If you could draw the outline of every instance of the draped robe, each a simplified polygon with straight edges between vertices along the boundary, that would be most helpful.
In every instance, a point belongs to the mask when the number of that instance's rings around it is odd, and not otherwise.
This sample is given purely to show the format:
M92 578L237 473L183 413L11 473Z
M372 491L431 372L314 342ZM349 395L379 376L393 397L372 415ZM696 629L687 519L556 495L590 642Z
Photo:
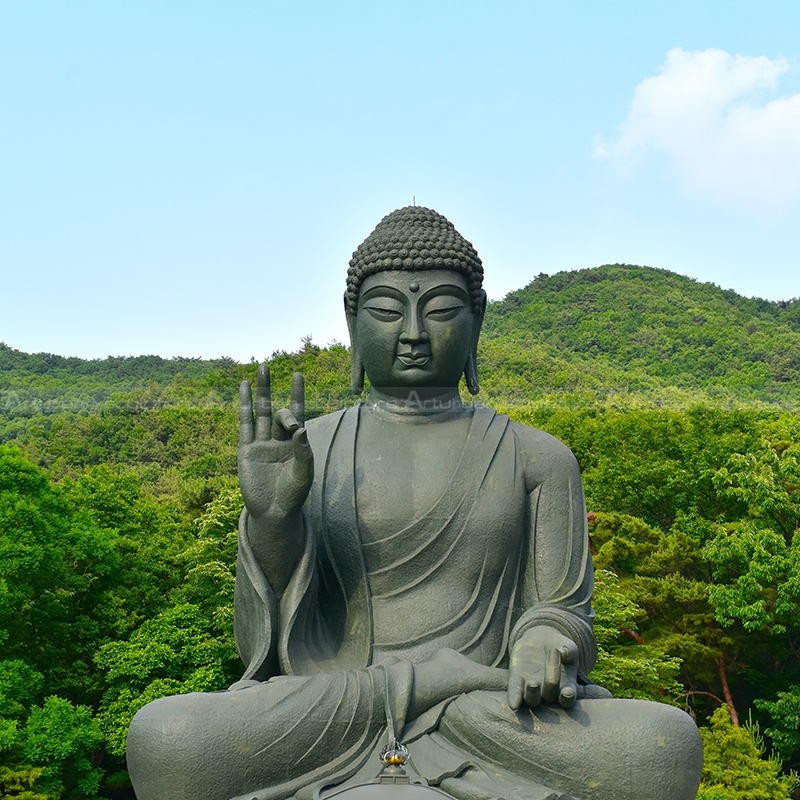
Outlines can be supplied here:
M509 643L534 624L551 624L578 643L583 678L594 664L596 654L591 626L592 577L580 478L571 453L558 441L538 430L540 453L524 453L509 418L477 405L460 462L445 491L427 514L383 541L364 544L360 539L356 500L358 472L370 466L355 464L355 449L361 406L312 421L308 430L318 472L304 513L305 552L279 605L248 542L246 510L240 526L240 551L236 590L236 639L246 665L245 678L265 679L274 674L303 674L366 667L387 654L417 662L428 660L443 647L453 648L481 664L496 666L506 662ZM542 461L542 480L528 499L525 482L525 456Z
M357 486L369 464L355 463L361 406L311 421L307 428L315 459L315 479L303 513L304 552L280 601L269 584L249 542L247 509L241 517L235 601L235 635L246 673L232 692L171 698L151 704L136 716L129 739L129 766L139 800L194 800L319 798L336 787L368 781L378 772L377 752L394 735L411 749L411 774L465 800L573 800L650 800L654 765L660 763L660 798L693 798L699 778L697 732L689 717L670 707L636 701L614 700L587 679L596 657L591 608L592 575L580 474L571 452L555 438L476 405L460 462L442 495L425 515L377 541L362 541ZM549 706L511 711L504 692L479 691L446 699L414 719L406 719L414 683L414 668L448 647L485 666L507 667L510 648L527 629L539 625L553 626L578 644L579 701L571 711ZM196 739L194 767L188 749L180 770L170 758L166 743ZM215 753L215 778L207 778L206 753ZM148 776L161 773L158 785Z

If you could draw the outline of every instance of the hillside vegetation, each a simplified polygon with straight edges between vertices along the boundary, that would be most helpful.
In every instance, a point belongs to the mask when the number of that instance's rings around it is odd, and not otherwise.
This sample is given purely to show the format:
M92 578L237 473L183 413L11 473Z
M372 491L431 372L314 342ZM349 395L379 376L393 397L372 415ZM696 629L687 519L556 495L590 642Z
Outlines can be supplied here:
M528 286L488 305L480 347L483 400L528 404L553 396L571 403L684 406L695 402L759 404L777 408L796 408L800 403L800 299L777 303L741 295L664 270L626 265L609 265L592 269L537 276ZM228 359L164 359L156 356L112 357L102 360L85 360L44 353L26 354L0 342L0 422L63 411L90 412L112 400L138 409L181 403L201 407L227 404L234 398L238 379L255 369ZM298 354L276 353L279 387L298 361L315 372L316 382L308 381L310 405L320 414L348 400L348 366L343 347L318 348L308 339ZM319 371L309 362L308 354L318 355L326 362Z
M700 800L788 800L800 760L800 303L753 300L663 270L615 265L538 278L488 308L480 353L481 401L555 435L572 447L582 468L597 578L595 600L599 661L591 677L618 695L673 703L691 712L700 725L707 757ZM231 629L237 519L242 504L236 483L237 383L255 376L256 365L148 356L89 361L46 354L26 354L0 344L0 800L80 800L97 796L132 800L124 762L126 728L135 710L160 695L222 689L240 676ZM270 360L276 403L286 402L291 372L304 371L309 417L350 405L348 350L340 344L320 348L308 339L296 353L274 352Z
M625 265L611 265L580 271L538 276L526 287L489 306L484 329L483 348L491 388L498 396L512 394L523 402L542 394L564 394L581 390L602 400L613 396L646 398L670 405L700 400L731 402L758 402L783 407L796 407L800 401L800 300L777 303L741 297L737 293L663 270Z

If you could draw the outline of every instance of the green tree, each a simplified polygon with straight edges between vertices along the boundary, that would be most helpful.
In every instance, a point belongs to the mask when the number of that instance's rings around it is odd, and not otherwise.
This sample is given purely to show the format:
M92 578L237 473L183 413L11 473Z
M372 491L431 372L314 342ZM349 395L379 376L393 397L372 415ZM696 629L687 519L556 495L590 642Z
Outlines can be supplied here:
M72 800L95 797L97 793L103 772L92 763L103 740L99 726L86 706L75 706L63 697L51 696L46 699L43 706L32 708L21 735L24 763L43 769L37 784L49 797L62 797Z
M144 621L155 616L168 606L170 593L182 583L184 575L182 553L192 541L191 524L181 516L172 503L158 501L144 490L141 479L124 468L99 465L88 469L78 478L64 480L63 489L76 511L102 532L103 539L113 543L116 568L113 578L105 583L102 599L94 608L98 637L91 652L90 659L100 645L110 640L124 639Z
M747 505L746 515L719 528L717 534L705 547L705 556L714 566L715 585L710 594L720 620L728 624L738 619L747 630L767 629L777 634L785 634L787 629L800 627L800 537L796 532L800 526L800 442L784 441L763 441L751 451L733 455L715 475L715 484L722 494L734 497Z
M222 630L232 631L235 573L238 545L238 520L243 507L243 502L239 488L224 490L209 504L201 517L195 521L195 538L180 556L185 572L185 579L173 595L176 601L196 604Z
M614 696L668 702L677 697L683 688L676 678L680 670L680 659L665 655L663 651L646 644L635 630L647 617L647 613L620 590L619 579L616 574L608 570L597 570L593 604L596 615L594 627L598 648L598 661L591 675L592 680L610 690Z
M197 605L180 604L143 623L127 641L110 642L99 649L96 658L99 666L105 670L109 687L102 701L99 720L111 754L120 757L124 756L127 731L134 713L151 701L166 696L192 692L213 691L226 688L235 679L238 665L229 630L221 630Z
M768 713L771 719L771 725L765 729L765 733L772 741L775 750L780 757L795 764L800 757L800 686L792 685L788 691L779 691L775 700L756 699L755 704L758 708Z
M774 758L766 758L763 742L755 725L751 724L736 728L732 724L727 708L721 707L712 715L710 726L700 730L704 751L703 777L697 800L791 800L791 793L797 782L795 777L782 774L780 761Z
M23 766L14 766L0 765L0 800L51 800L46 794L38 790L37 785L44 768L34 768Z
M94 681L91 656L96 646L99 633L94 613L107 587L119 579L114 539L100 530L93 522L75 511L62 491L51 485L46 474L13 449L0 446L0 638L5 658L15 662L21 662L42 675L43 690L76 700L83 697Z
M107 688L101 705L100 720L112 756L124 756L127 729L135 712L147 703L160 697L195 691L211 691L225 688L239 676L241 669L232 634L237 525L242 503L239 490L225 491L208 506L203 516L196 521L191 542L176 558L185 577L168 593L169 603L161 612L144 622L124 641L109 642L98 650L95 660L106 676Z

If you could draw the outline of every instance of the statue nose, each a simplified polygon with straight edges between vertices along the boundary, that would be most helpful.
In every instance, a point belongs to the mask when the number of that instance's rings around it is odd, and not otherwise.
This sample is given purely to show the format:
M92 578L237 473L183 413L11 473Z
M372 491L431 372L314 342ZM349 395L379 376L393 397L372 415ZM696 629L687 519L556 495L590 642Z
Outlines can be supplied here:
M416 326L409 328L401 333L399 339L401 343L408 344L420 342L427 342L429 339L429 334L423 329Z
M399 338L400 342L404 344L409 344L428 341L429 337L424 325L422 316L417 309L411 309L410 313L406 317L404 329Z

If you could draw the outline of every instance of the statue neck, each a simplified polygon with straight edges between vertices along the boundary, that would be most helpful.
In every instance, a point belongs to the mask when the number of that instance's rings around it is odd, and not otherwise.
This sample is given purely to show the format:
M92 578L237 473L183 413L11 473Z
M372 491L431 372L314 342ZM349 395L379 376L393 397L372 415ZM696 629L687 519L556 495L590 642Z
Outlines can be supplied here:
M433 391L423 389L410 391L407 395L399 396L388 394L375 387L370 387L369 395L364 410L421 421L443 421L461 416L472 408L462 404L457 388Z

